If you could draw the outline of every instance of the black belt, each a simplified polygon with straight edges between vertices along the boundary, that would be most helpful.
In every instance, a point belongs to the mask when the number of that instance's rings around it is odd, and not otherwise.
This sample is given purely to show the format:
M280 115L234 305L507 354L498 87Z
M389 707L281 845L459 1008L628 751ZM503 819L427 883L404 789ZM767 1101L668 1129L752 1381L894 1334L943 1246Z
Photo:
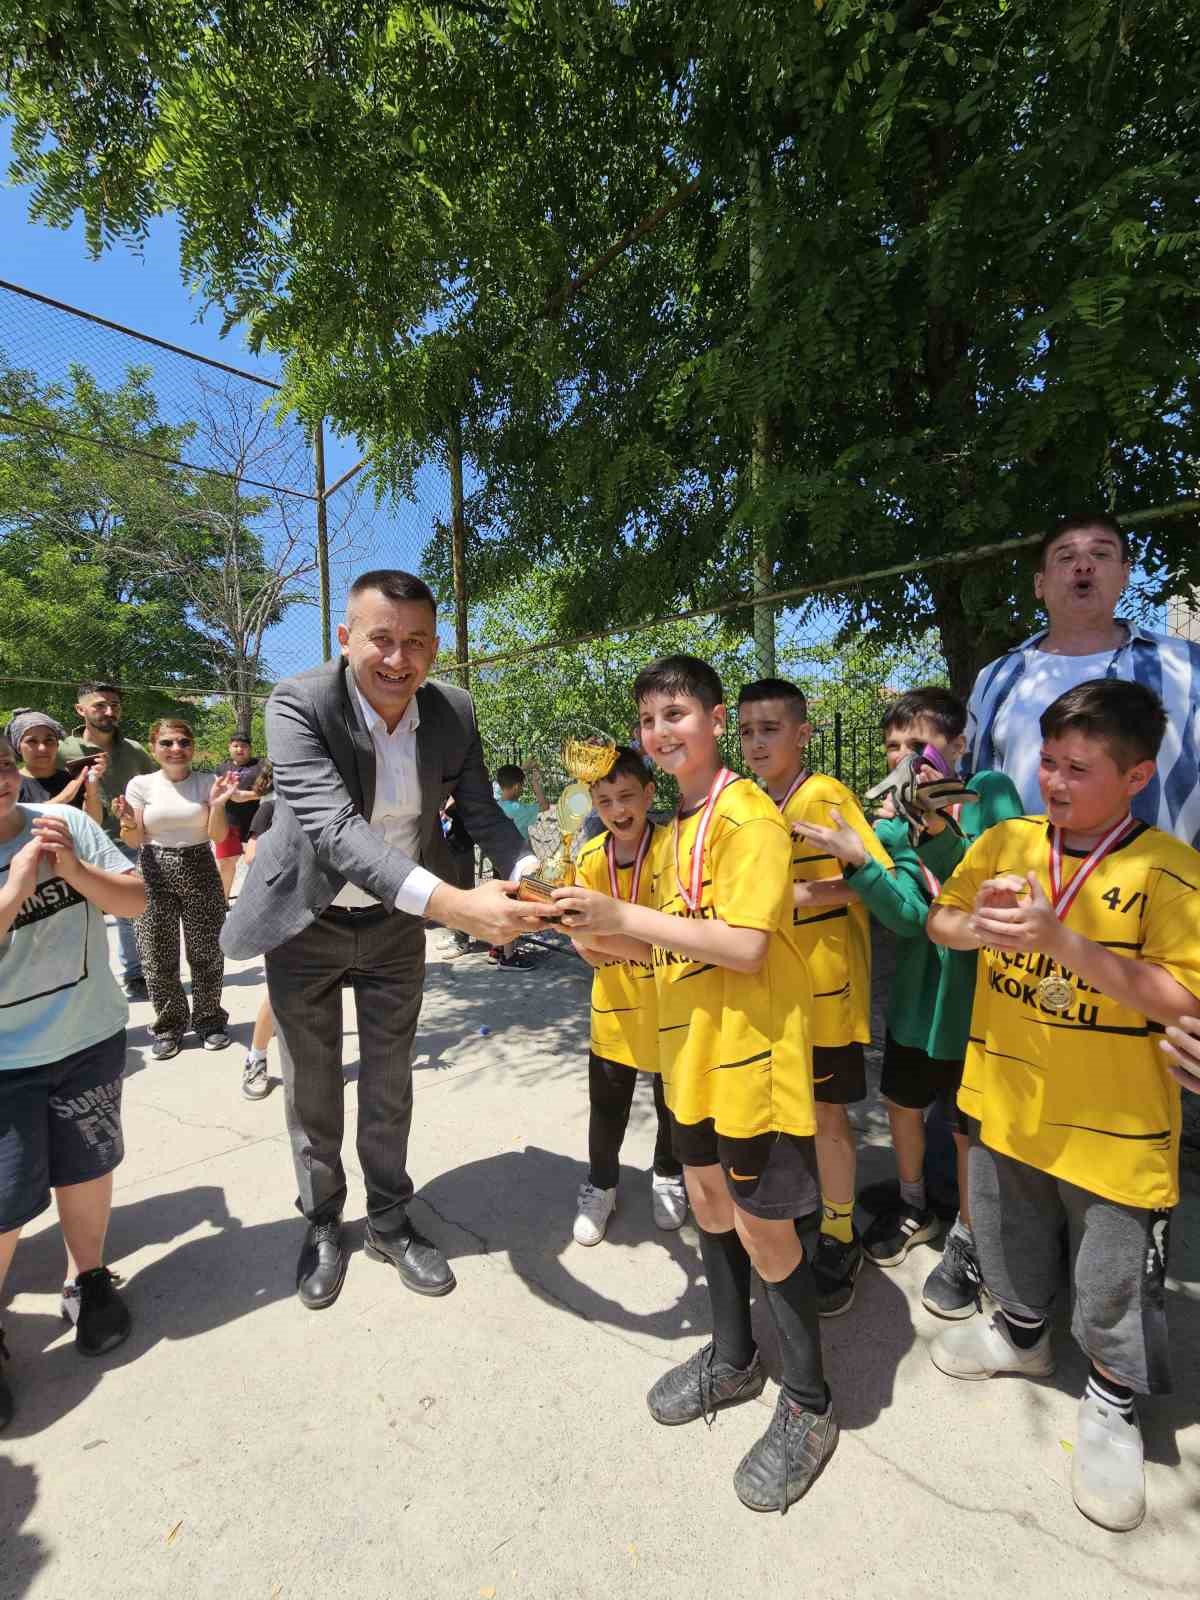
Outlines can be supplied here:
M181 846L163 845L151 842L145 847L154 852L160 853L183 854L194 851L211 851L211 842Z
M389 915L388 908L379 902L369 906L346 906L330 904L322 915L332 918L336 921L359 922L366 919Z

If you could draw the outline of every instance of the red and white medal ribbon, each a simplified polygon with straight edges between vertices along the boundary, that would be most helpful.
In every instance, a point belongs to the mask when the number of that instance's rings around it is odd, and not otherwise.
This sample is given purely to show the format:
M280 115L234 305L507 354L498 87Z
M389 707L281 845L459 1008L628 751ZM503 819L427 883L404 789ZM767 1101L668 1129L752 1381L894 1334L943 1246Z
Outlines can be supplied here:
M702 893L705 845L714 810L721 793L728 785L736 780L736 775L728 769L722 767L714 778L701 816L692 848L690 880L690 888L684 885L679 862L679 812L675 815L673 838L676 877L679 893L689 911L694 912L699 908Z
M638 903L640 885L643 869L650 843L652 831L651 827L647 822L634 859L630 902L634 904ZM611 895L614 899L622 899L619 886L618 865L616 861L615 841L610 833L605 848Z
M1087 879L1104 858L1138 825L1132 815L1127 815L1102 838L1087 856L1067 886L1062 886L1063 831L1052 825L1049 873L1052 906L1059 920L1063 921Z
M790 786L783 798L777 802L780 813L784 814L788 805L795 794L811 776L811 772L806 769L802 769Z

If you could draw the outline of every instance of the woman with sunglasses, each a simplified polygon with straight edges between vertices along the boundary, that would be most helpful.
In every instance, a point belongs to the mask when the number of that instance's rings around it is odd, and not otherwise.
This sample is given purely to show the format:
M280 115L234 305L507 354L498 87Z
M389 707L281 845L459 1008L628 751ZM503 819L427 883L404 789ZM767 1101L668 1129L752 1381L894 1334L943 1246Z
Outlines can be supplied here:
M180 926L191 974L191 1025L207 1050L223 1050L232 1042L225 1030L227 1015L220 1003L225 962L218 941L227 906L211 845L227 832L226 802L237 785L236 773L212 778L192 771L194 737L189 723L172 717L158 721L150 728L150 752L161 770L132 778L117 806L123 842L140 849L140 866L146 884L147 908L135 927L150 998L155 1010L153 1058L161 1060L177 1055L189 1023L189 1008L180 977Z

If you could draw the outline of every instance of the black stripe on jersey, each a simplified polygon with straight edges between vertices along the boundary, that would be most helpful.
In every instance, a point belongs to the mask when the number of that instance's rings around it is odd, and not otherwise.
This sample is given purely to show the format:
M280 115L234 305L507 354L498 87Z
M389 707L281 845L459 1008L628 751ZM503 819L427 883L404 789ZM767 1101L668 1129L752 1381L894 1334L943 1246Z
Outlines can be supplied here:
M1077 1131L1084 1131L1107 1137L1138 1142L1165 1141L1169 1143L1171 1134L1169 1129L1145 1133L1125 1133L1093 1127L1089 1125L1080 1125L1068 1123L1046 1122L1042 1126L1068 1128Z
M1026 1058L1003 1052L992 1050L987 1047L983 1040L971 1037L968 1042L983 1046L985 1054L1000 1059L1011 1060L1030 1067L1036 1071L1044 1070L1040 1065Z
M657 1030L660 1033L670 1031L677 1031L681 1029L685 1029L691 1026L690 1021L679 1024L659 1026Z
M693 971L686 973L675 981L682 982L711 971L716 970L716 964L708 963L697 967Z
M736 1069L759 1062L771 1060L771 1053L769 1049L747 1058L730 1063L722 1063L712 1068L708 1069L705 1075L710 1072Z
M1112 855L1118 855L1141 837L1150 825L1140 820L1137 826L1108 853ZM1084 849L1071 849L1064 847L1063 854L1070 858L1086 859L1091 851ZM1047 838L1050 838L1049 823L1047 823Z
M812 925L830 920L848 917L848 906L842 906L805 918L801 918L794 913L793 925L800 927Z
M792 860L794 865L808 864L835 860L837 858L830 854L819 854L821 855L797 856L793 856Z
M814 1000L820 998L840 997L848 993L850 988L850 984L848 980L841 987L832 991L816 992L813 996Z
M592 1007L593 1014L602 1015L630 1014L640 1012L642 1008L637 1006L614 1008L601 1008L594 1005Z
M1111 949L1142 950L1142 942L1127 942L1111 940L1098 940L1093 941L1105 948Z
M1039 1025L1050 1028L1056 1028L1093 1034L1104 1034L1137 1038L1148 1036L1150 1030L1148 1026L1136 1027L1123 1027L1095 1024L1083 1024L1071 1022L1052 1022L1043 1018L1038 1018Z
M1177 874L1164 867L1152 865L1149 869L1149 873L1156 873L1169 878L1194 892L1197 886L1184 879Z

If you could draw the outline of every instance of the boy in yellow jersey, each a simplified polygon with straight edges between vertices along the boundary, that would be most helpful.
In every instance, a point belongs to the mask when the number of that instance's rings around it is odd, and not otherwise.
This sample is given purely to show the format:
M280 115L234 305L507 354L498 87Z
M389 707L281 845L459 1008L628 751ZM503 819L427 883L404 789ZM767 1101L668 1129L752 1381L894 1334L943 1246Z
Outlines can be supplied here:
M814 1209L819 1193L815 1171L809 975L791 923L791 838L775 804L752 783L723 769L718 741L727 727L721 680L709 665L691 656L672 656L643 669L635 683L643 748L678 784L681 804L671 827L660 829L651 853L651 906L637 905L578 886L554 891L572 936L597 953L653 960L658 1004L659 1060L676 1155L682 1162L707 1280L713 1320L713 1341L657 1381L646 1398L654 1419L669 1426L709 1417L722 1407L757 1398L766 1383L749 1318L751 1266L758 1271L780 1345L782 1388L771 1425L743 1459L734 1477L735 1491L752 1510L784 1510L807 1491L835 1449L839 1431L823 1373L814 1279L793 1222Z
M975 772L967 787L975 797L957 809L957 828L935 813L925 814L915 847L891 797L874 829L895 865L894 874L880 873L854 829L833 812L830 826L802 822L798 832L812 846L839 858L846 879L872 914L897 936L896 961L889 997L880 1089L887 1110L899 1181L898 1203L880 1209L863 1239L865 1253L881 1267L900 1265L913 1247L936 1236L940 1222L925 1193L926 1112L953 1108L962 1076L976 977L975 951L950 952L930 942L926 932L927 908L975 838L999 821L1024 814L1015 785L1001 773ZM965 747L966 705L943 686L929 685L907 691L890 704L881 721L888 772L910 756L931 752L943 768L954 770ZM954 1108L951 1117L960 1208L938 1262L926 1280L922 1297L926 1308L951 1320L977 1311L980 1279L970 1226L966 1173L968 1145L965 1116ZM931 764L921 770L932 779L941 774Z
M1169 1213L1179 1197L1180 1092L1158 1043L1163 1030L1196 1013L1200 984L1200 853L1130 815L1130 801L1155 779L1155 760L1167 721L1152 690L1114 678L1084 682L1059 697L1042 715L1039 782L1047 814L1002 821L977 840L946 883L929 915L930 938L952 949L979 949L976 997L959 1104L970 1120L968 1175L971 1215L982 1273L997 1309L941 1333L931 1346L932 1361L950 1376L979 1380L1003 1371L1044 1378L1055 1370L1048 1317L1061 1270L1060 1235L1064 1223L1070 1235L1074 1335L1091 1363L1071 1462L1075 1503L1090 1519L1118 1532L1138 1526L1145 1510L1142 1444L1132 1395L1169 1389L1164 1294Z
M580 946L581 954L596 968L592 984L589 1068L589 1172L580 1190L573 1233L576 1242L590 1247L601 1242L616 1203L620 1148L627 1126L639 1069L652 1074L657 1124L651 1191L654 1222L665 1231L680 1228L688 1212L681 1166L672 1151L670 1124L658 1071L657 1013L654 974L649 961L627 961L595 956ZM590 787L593 805L606 830L586 843L577 860L577 881L590 889L641 904L649 904L649 854L655 827L649 813L656 786L640 754L622 747L608 776Z
M871 958L869 917L853 889L843 880L841 864L828 853L795 838L792 857L793 897L792 919L796 940L809 968L814 998L812 1025L817 1160L821 1184L822 1220L813 1270L817 1282L819 1315L830 1317L844 1314L852 1305L864 1251L854 1229L856 1138L845 1107L867 1095L863 1046L871 1039ZM851 792L836 779L808 771L805 754L812 735L804 693L788 680L769 678L745 685L738 696L738 724L743 756L794 833L796 824L827 824L834 809L857 834L866 853L886 872L893 865Z

